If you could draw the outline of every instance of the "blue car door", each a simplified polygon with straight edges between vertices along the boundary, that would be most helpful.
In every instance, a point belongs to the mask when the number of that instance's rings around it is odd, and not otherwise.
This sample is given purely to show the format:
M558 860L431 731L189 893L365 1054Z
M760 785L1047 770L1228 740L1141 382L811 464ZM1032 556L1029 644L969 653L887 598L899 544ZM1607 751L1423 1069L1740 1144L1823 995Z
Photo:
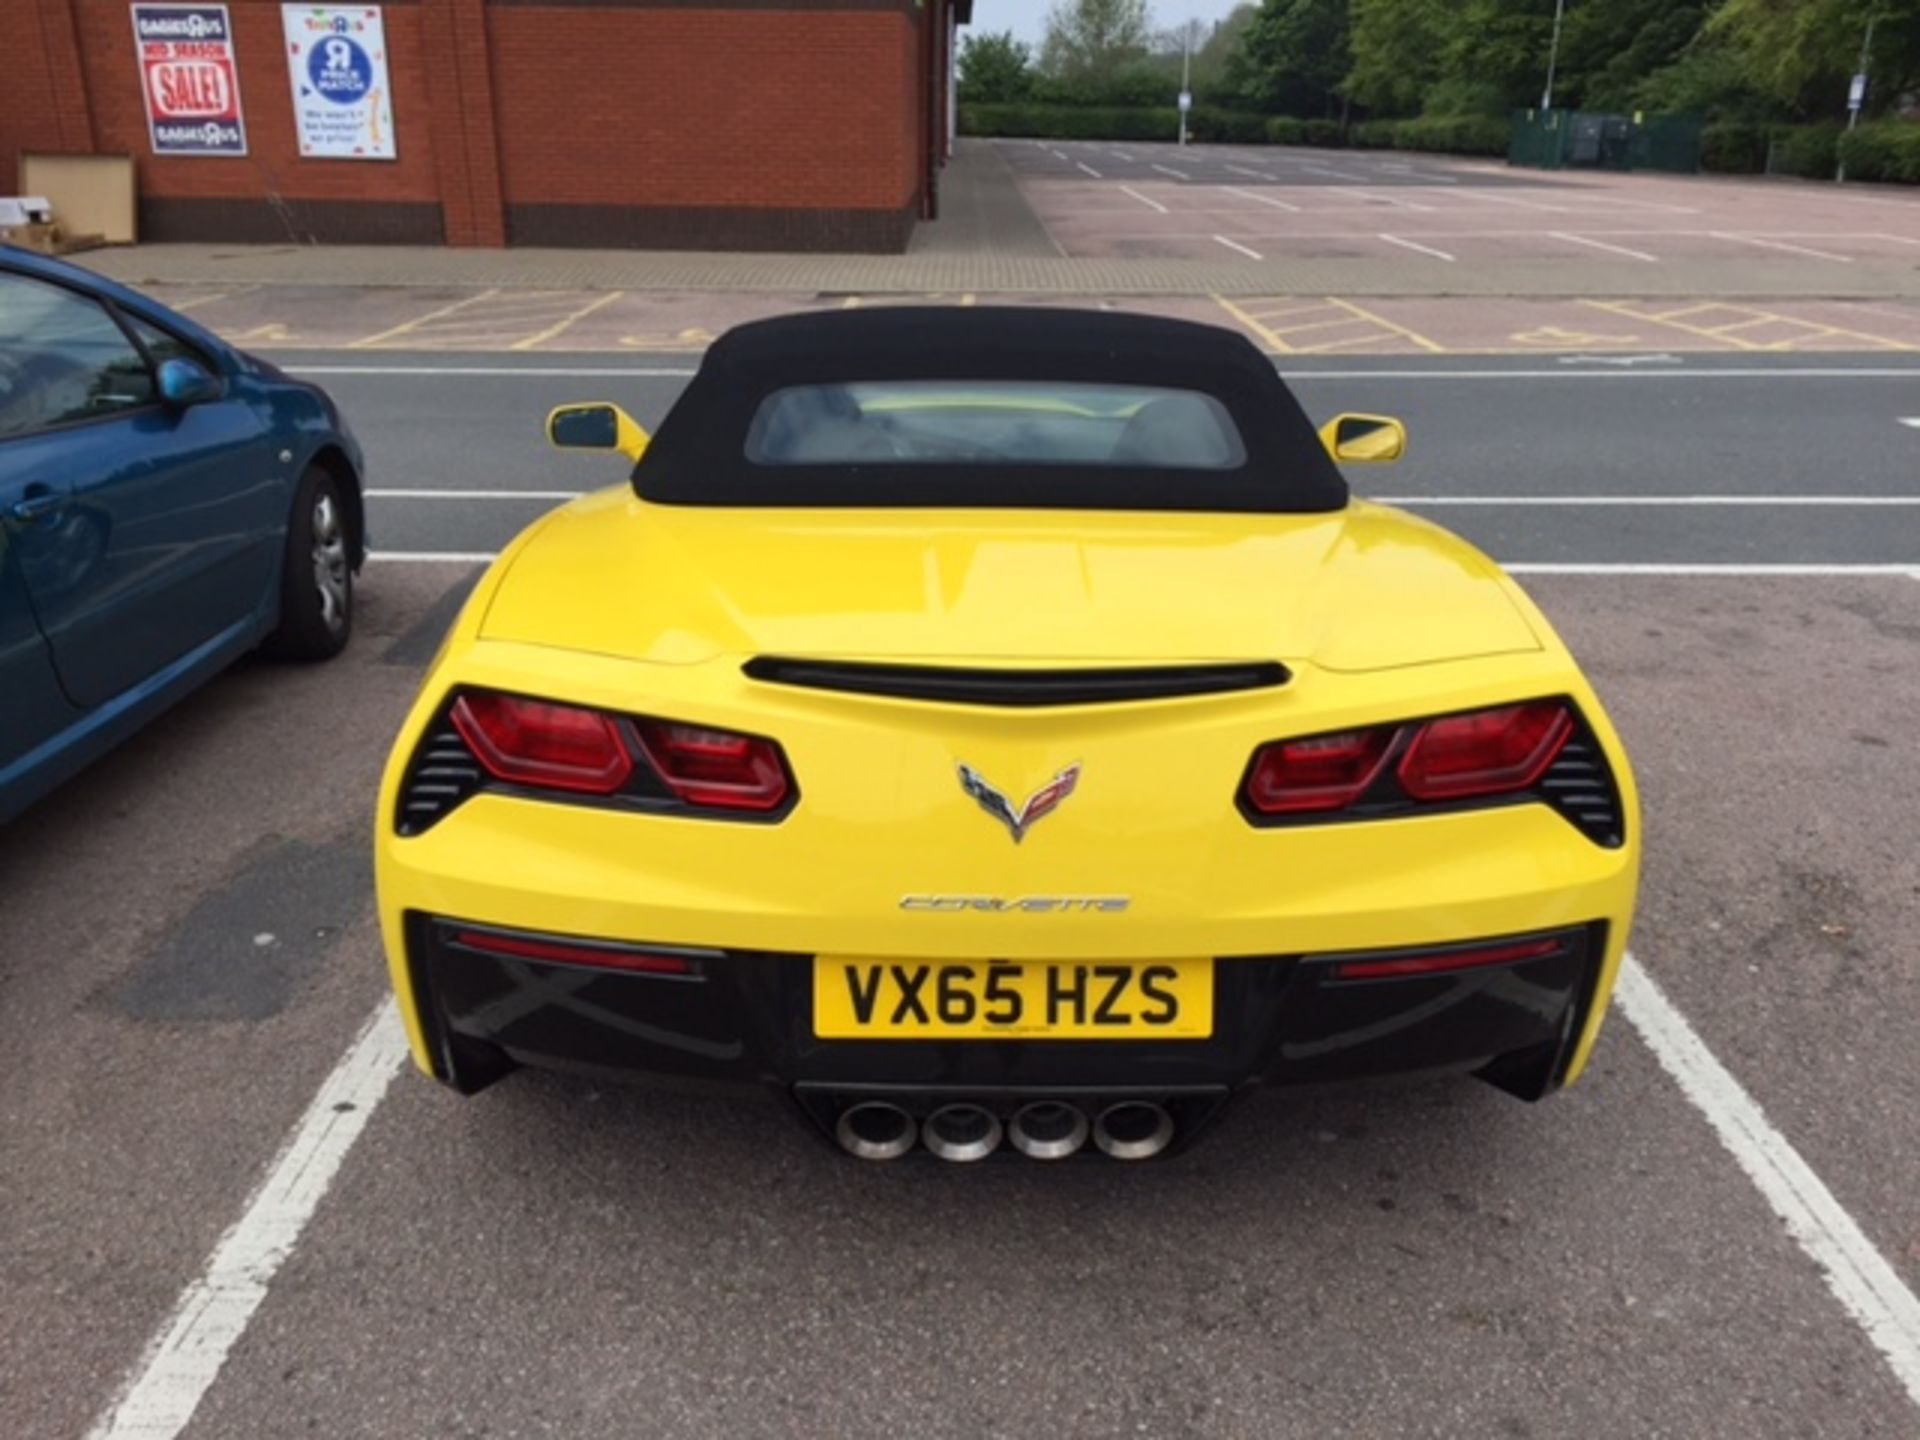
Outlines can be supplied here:
M33 612L4 522L0 522L0 786L9 767L64 728L78 714L63 696L52 665L50 653ZM4 467L0 465L0 516L22 497L6 483Z
M115 314L93 297L39 279L0 271L0 485L9 544L62 687L70 702L85 709L104 703L198 648L251 622L261 609L277 563L287 500L263 423L250 404L229 396L181 408L161 402L151 350L180 342Z

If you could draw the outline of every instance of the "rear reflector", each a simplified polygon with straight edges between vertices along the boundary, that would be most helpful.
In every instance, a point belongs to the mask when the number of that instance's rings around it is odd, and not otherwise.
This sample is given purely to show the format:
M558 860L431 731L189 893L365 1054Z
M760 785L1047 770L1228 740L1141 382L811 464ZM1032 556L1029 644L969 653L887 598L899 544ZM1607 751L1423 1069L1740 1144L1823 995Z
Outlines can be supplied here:
M1450 800L1486 796L1527 789L1538 782L1572 734L1573 721L1564 702L1538 701L1440 718L1422 725L1399 763L1398 778L1408 794L1418 800Z
M623 971L667 975L689 975L695 973L692 963L683 956L522 936L513 936L483 931L461 930L451 934L453 942L463 947L503 956Z
M1350 805L1368 790L1380 772L1399 730L1389 727L1351 731L1268 744L1257 752L1245 784L1246 802L1261 815L1283 815L1338 810Z
M1479 968L1508 965L1563 954L1566 947L1561 939L1550 938L1431 953L1341 961L1332 964L1331 978L1337 980L1376 980L1419 977Z
M598 795L611 795L623 788L634 765L613 719L596 711L493 692L471 691L461 695L451 710L452 723L485 769L498 781Z
M780 748L773 742L728 731L662 721L642 721L638 728L646 756L679 801L693 807L765 812L780 808L791 787Z

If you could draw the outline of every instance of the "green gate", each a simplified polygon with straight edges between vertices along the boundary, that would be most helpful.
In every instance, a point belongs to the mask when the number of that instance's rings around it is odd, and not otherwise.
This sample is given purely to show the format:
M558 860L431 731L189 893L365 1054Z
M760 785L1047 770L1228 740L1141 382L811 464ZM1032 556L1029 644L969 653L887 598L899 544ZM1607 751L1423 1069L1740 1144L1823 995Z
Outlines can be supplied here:
M1693 174L1699 169L1700 139L1704 123L1698 117L1670 115L1623 115L1581 111L1528 109L1514 112L1508 159L1511 165L1551 170L1570 169L1648 169Z

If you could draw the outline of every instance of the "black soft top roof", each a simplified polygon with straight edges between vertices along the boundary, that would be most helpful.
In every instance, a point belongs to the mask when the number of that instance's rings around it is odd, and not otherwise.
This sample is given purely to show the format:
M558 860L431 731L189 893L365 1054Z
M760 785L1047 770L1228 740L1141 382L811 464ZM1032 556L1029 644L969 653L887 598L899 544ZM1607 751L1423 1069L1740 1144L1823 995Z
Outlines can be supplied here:
M780 318L739 326L715 342L633 473L634 490L647 501L681 505L1047 508L1253 512L1325 512L1347 504L1347 485L1270 360L1242 335L1223 328L1149 316L1062 309L887 307ZM882 380L1035 381L1141 385L1199 392L1221 402L1241 434L1247 461L1233 470L1202 470L1132 466L847 463L761 466L746 458L748 429L766 397L787 387Z

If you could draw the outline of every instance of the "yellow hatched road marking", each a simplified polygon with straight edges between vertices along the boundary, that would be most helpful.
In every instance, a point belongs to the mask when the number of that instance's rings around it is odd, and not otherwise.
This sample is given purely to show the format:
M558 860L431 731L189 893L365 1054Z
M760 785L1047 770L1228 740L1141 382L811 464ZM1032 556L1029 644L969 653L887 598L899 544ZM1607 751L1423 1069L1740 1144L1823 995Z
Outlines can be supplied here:
M1445 348L1413 330L1371 312L1348 301L1335 297L1328 297L1330 304L1343 308L1358 316L1407 339L1426 351L1437 354L1446 353Z
M555 338L578 321L621 298L623 291L616 290L599 297L543 330L513 343L509 348L513 350L527 350Z
M1579 303L1632 319L1661 324L1680 331L1748 351L1776 352L1794 349L1799 343L1835 339L1853 340L1879 349L1910 352L1920 347L1883 336L1782 315L1756 308L1715 303L1690 307L1677 311L1647 313L1634 308L1634 302L1586 300ZM1732 332L1759 324L1778 324L1790 327L1796 332L1791 338L1768 341L1751 340ZM1711 327L1686 323L1675 316L1697 315L1714 309L1753 318L1731 324Z
M498 289L490 288L479 293L434 310L385 331L351 342L348 348L366 348L402 335L411 333L420 326L438 318L455 313L470 305L476 304L499 294Z
M1232 317L1250 331L1276 353L1294 353L1292 347L1277 333L1235 303L1216 293L1211 298Z

